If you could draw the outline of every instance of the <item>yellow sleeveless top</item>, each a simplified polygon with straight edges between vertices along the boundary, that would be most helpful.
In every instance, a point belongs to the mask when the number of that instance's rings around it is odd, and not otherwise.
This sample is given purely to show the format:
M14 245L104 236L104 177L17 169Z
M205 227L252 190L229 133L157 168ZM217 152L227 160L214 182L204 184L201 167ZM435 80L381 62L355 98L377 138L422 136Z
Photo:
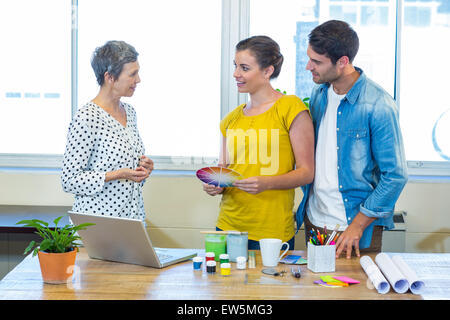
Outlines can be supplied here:
M243 112L244 104L240 105L223 119L220 124L221 133L227 139L227 147L229 168L238 172L245 178L256 176L273 176L285 174L295 168L295 159L290 141L289 130L294 119L299 113L308 109L296 95L287 95L278 99L270 109L263 113L255 116L246 116ZM277 238L287 242L295 235L293 208L294 203L295 189L283 190L269 190L253 195L234 187L227 187L224 191L220 205L217 227L223 230L229 230L248 231L250 240L258 240L262 238Z

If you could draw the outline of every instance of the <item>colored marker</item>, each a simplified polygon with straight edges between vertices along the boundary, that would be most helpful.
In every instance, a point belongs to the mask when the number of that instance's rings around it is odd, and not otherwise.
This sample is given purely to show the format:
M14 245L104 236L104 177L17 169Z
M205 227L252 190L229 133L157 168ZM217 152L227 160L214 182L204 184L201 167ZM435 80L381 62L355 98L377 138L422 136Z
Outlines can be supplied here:
M339 234L341 233L337 234L335 238L333 239L336 243L341 234Z
M317 230L317 233L320 244L323 245L323 244L320 232L321 231Z
M333 238L335 237L335 236L340 226L341 225L337 224L331 235L326 244L326 245L330 244L328 243L334 240Z

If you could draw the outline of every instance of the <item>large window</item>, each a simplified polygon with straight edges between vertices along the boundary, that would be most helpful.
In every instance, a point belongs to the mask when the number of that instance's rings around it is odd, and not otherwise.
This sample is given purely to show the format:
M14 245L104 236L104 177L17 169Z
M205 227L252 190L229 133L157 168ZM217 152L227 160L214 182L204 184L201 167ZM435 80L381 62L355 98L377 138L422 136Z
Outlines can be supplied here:
M280 44L285 60L280 76L272 82L274 87L303 98L310 96L314 83L305 67L308 60L306 53L309 32L317 25L332 18L348 21L360 36L360 51L353 62L397 100L410 174L450 175L450 107L446 93L447 82L445 77L450 73L448 42L450 38L450 0L170 0L164 1L118 0L16 0L0 2L0 38L2 45L0 52L1 77L0 82L0 166L58 167L65 147L67 131L73 112L96 96L99 89L89 62L93 51L109 40L123 40L133 45L139 53L141 81L133 97L123 100L133 105L137 113L139 130L149 156L153 157L157 168L190 170L217 160L220 143L219 120L248 97L238 94L233 76L234 47L238 41L252 35L268 35Z
M384 1L314 1L279 0L275 6L272 0L251 0L250 7L250 35L266 34L279 43L285 59L280 77L273 82L274 86L290 94L295 94L302 98L309 96L314 85L309 71L305 70L308 59L306 52L308 44L308 35L314 27L330 19L337 19L347 21L357 31L360 41L360 48L353 64L364 70L368 76L379 83L393 96L394 94L396 22L395 18L396 0Z
M0 153L17 154L60 154L64 152L66 133L71 116L71 87L70 74L71 62L71 1L51 0L22 0L18 1L0 1L0 39L1 43L0 58Z
M403 6L403 20L401 42L400 103L401 107L400 116L405 145L407 160L424 161L450 161L450 101L447 90L449 85L448 78L450 71L450 53L449 49L450 31L450 1L404 1Z
M309 96L314 85L309 71L304 70L308 59L306 52L309 32L317 25L330 19L346 20L357 32L360 40L360 48L353 64L362 68L368 76L379 84L397 100L400 111L400 118L407 160L413 174L449 174L450 164L450 105L446 96L446 77L450 72L448 41L450 37L450 0L307 0L303 1L289 0L279 0L275 6L271 0L250 0L250 35L264 34L270 36L280 44L285 60L281 74L273 83L274 87L303 98Z
M94 98L99 90L90 63L91 55L95 48L102 45L108 40L122 40L134 46L139 53L140 75L141 81L134 96L123 100L133 105L137 113L139 130L148 154L154 156L177 157L218 157L220 145L219 133L220 109L221 14L221 0L199 0L191 1L179 0L157 1L127 0L78 0L78 105L80 106Z

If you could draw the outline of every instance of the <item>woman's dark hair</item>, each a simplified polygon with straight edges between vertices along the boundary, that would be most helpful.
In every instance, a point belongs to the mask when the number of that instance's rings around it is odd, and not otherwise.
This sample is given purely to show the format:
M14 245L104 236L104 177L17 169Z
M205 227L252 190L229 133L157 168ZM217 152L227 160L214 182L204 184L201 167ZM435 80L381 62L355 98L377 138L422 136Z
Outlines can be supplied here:
M351 64L359 49L359 40L356 32L351 28L349 24L343 21L335 20L330 20L314 28L309 35L309 44L314 51L319 54L326 54L334 64L343 56L347 56Z
M104 82L104 74L107 72L112 75L114 79L117 79L122 71L124 64L137 61L138 54L133 46L130 45L123 41L108 41L106 44L95 49L91 59L91 65L94 71L98 83L101 87Z
M280 52L280 48L278 44L268 36L252 36L252 37L242 40L236 45L236 51L250 50L255 57L261 69L267 68L272 65L275 68L270 78L271 79L277 78L280 73L284 58Z

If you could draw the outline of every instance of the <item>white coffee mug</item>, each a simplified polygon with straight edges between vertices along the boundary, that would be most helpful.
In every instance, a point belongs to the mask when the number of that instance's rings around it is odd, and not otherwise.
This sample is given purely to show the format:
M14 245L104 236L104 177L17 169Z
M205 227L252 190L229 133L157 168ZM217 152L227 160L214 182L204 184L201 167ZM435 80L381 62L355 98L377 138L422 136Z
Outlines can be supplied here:
M268 238L266 239L261 239L259 240L262 259L263 265L267 267L273 267L277 266L281 258L286 254L289 249L289 245L287 242L283 242L279 239ZM280 255L279 255L281 248L283 244L286 244L287 246L286 250Z

